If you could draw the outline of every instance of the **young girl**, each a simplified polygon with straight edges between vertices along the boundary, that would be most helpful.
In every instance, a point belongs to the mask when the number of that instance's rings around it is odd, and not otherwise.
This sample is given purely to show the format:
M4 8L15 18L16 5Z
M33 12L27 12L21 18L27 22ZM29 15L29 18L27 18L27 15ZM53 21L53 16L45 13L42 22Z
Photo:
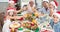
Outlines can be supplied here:
M52 28L53 28L55 32L60 32L60 14L56 13L53 13L53 19L50 20L50 24Z
M10 10L6 12L8 12L8 15L6 17L4 21L4 23L3 27L2 32L10 32L9 27L9 26L11 23L11 19L15 19L14 14L14 12L11 12L14 10Z

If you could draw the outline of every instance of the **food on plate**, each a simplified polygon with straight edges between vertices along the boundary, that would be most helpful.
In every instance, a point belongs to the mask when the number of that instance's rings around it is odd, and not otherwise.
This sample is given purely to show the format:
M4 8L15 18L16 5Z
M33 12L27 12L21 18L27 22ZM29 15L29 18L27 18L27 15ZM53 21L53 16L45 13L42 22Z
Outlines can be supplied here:
M37 12L35 12L35 15L36 17L39 16Z
M30 30L26 30L23 32L32 32Z
M31 21L36 24L37 24L37 21L34 19Z
M16 28L20 27L20 23L16 22L10 24L10 28Z
M54 32L50 30L42 30L44 31L40 31L43 32Z
M23 24L24 26L23 27L33 30L35 30L38 26L38 25L32 22L27 22Z

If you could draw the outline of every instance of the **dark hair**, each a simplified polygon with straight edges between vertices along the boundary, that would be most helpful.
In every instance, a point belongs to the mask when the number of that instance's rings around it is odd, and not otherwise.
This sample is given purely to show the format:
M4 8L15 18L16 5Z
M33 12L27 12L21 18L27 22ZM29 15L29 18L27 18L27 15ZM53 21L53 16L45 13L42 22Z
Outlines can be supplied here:
M49 3L47 1L43 1L42 3L47 2L45 3Z
M22 6L25 7L27 7L27 5Z
M16 9L16 10L20 10L21 8L19 5L20 4L15 5Z

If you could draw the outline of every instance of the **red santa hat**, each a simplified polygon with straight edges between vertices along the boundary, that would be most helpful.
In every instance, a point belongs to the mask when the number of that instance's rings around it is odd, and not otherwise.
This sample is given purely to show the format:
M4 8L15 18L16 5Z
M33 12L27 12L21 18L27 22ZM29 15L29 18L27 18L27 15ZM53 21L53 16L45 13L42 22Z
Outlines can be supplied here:
M49 3L52 4L56 9L58 6L58 4L56 0L52 1Z
M60 18L60 14L56 12L57 13L53 13L53 15L58 16L56 17Z
M56 5L57 6L58 6L58 2L55 0L54 1Z
M10 9L6 12L14 12L14 9Z

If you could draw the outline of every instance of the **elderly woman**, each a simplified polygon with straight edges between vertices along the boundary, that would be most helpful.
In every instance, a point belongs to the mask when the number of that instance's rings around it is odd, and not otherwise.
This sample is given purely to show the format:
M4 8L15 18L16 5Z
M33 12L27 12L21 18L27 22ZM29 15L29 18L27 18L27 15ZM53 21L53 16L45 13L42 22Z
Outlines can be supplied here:
M49 5L50 12L51 11L57 12L57 9L56 11L57 7L57 6L55 2L53 1L51 1Z
M10 32L9 27L9 26L11 23L11 19L15 19L14 15L14 11L13 13L10 9L10 11L8 11L8 15L6 17L4 21L4 26L3 24L2 32Z

